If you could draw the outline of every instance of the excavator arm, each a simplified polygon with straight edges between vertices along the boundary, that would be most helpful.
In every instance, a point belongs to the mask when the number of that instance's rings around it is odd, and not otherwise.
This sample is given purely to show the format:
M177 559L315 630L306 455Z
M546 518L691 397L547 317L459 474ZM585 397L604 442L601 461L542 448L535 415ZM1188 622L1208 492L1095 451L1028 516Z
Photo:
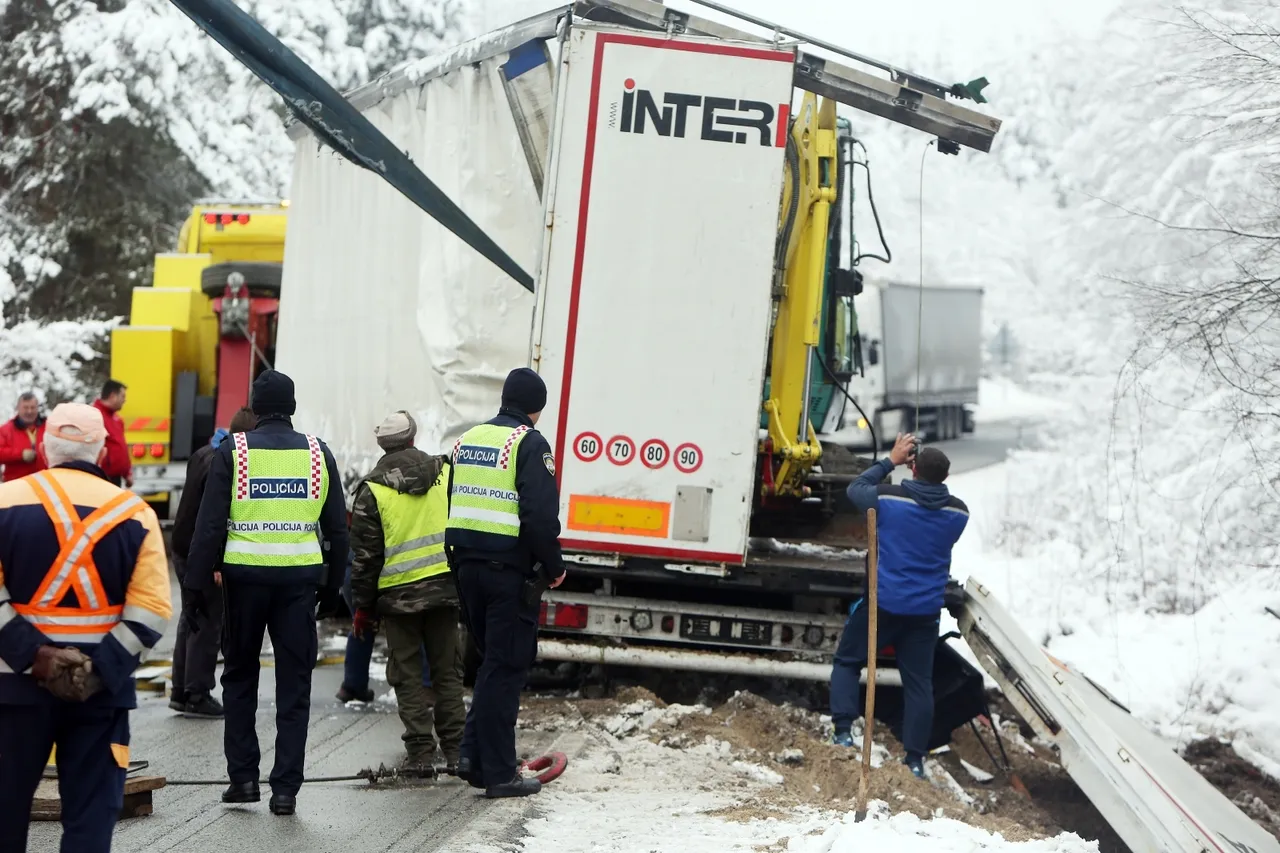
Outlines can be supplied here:
M835 101L806 91L796 115L787 148L775 282L777 309L773 328L770 379L770 398L763 404L768 417L768 439L763 451L768 465L776 458L779 467L765 481L765 494L799 497L807 496L806 477L823 454L808 412L813 363L821 332L821 314L826 275L829 223L832 206L836 201L837 161L837 118Z

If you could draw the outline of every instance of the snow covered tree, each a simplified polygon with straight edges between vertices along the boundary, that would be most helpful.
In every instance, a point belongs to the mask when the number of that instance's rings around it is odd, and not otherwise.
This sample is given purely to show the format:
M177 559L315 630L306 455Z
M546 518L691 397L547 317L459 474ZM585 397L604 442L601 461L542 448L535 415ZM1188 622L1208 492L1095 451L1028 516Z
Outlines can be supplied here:
M166 0L35 0L0 5L0 208L0 267L16 291L9 309L44 318L118 316L127 310L130 287L146 282L153 253L171 250L186 207L199 196L278 197L287 191L292 147L284 131L279 98ZM240 4L339 89L352 88L457 36L462 23L457 0L317 0L303 4L279 0L251 0Z

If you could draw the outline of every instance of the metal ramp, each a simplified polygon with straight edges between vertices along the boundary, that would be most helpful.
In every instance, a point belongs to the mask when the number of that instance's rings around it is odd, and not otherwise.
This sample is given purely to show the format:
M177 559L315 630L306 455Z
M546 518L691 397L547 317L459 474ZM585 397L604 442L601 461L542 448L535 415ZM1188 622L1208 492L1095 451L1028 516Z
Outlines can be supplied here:
M1134 853L1280 853L1280 841L1258 826L1187 763L1172 748L1137 721L1116 700L1085 677L1049 655L1022 630L1013 617L978 580L970 578L965 587L966 601L958 623L968 644L1013 705L1039 735L1057 746L1063 766Z

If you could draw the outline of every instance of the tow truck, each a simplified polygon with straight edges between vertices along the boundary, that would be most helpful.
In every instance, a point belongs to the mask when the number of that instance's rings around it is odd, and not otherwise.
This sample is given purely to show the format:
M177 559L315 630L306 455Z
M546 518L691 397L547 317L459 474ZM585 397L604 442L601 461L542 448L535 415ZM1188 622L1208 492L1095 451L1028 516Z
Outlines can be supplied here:
M156 254L152 284L133 288L129 322L111 331L111 376L128 386L127 402L121 413L133 466L133 490L153 505L161 519L168 519L177 502L170 499L185 481L185 461L221 427L225 428L236 410L247 403L251 380L274 359L276 320L281 283L288 202L210 199L197 202L181 227L175 252Z

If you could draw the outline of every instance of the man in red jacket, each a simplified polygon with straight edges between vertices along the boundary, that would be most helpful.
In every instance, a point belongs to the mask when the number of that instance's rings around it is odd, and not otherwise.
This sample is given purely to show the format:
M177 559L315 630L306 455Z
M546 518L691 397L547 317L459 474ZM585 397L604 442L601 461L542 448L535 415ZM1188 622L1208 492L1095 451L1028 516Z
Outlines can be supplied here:
M46 468L45 464L38 451L43 440L45 418L40 415L38 399L33 392L27 391L19 397L15 418L0 425L0 466L4 466L0 482L16 480Z
M100 398L92 404L101 412L107 433L105 445L106 455L101 464L102 469L110 481L129 489L133 484L131 460L125 439L123 419L117 414L126 402L126 386L117 380L109 379L104 384Z

